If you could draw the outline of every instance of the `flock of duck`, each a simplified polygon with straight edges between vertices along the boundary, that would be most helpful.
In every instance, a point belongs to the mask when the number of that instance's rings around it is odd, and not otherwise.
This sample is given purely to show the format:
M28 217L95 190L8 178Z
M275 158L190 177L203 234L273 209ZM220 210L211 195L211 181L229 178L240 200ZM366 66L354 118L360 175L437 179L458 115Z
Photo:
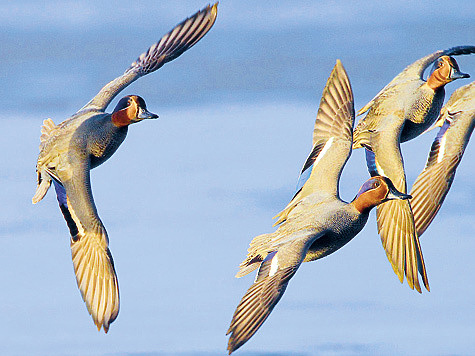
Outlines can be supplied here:
M237 277L241 277L258 268L257 276L235 310L229 329L228 352L233 352L250 339L262 325L282 296L290 280L302 263L316 260L335 252L356 236L363 228L373 207L377 207L377 226L387 256L401 283L405 277L410 288L422 292L419 275L425 288L430 289L419 239L436 215L449 190L475 124L475 82L457 89L443 108L444 86L457 79L470 77L461 72L453 56L475 53L475 46L459 46L433 53L408 66L374 97L358 114L368 113L353 130L355 115L353 94L348 75L338 59L324 88L315 123L312 149L302 169L296 193L285 209L276 216L278 228L275 232L257 236L251 241L247 256L240 265ZM71 117L56 126L50 118L44 121L41 131L40 151L36 167L39 182L32 203L40 202L53 182L61 211L70 230L73 263L79 289L97 328L107 331L119 313L119 294L117 278L105 228L98 215L91 192L90 171L111 157L126 137L129 125L159 116L148 111L144 100L134 94L121 99L111 114L104 112L115 96L135 80L158 69L179 56L194 45L212 28L217 16L217 4L207 7L181 22L138 58L123 74L103 87L95 97ZM408 195L400 144L420 135L433 127L441 127L429 152L427 163ZM371 176L361 187L354 200L348 203L339 198L339 178L352 150L361 147L365 149L368 169ZM433 64L426 81L422 75Z

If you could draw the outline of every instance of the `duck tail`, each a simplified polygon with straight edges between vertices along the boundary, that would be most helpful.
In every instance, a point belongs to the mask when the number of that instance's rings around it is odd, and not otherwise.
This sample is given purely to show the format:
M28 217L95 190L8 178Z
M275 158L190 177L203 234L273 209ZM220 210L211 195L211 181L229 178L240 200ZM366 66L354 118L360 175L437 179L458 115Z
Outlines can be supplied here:
M257 236L251 241L250 245L246 259L240 264L239 269L236 275L236 278L239 278L248 274L260 266L261 263L268 254L268 246L271 239L271 234L263 234L258 236Z
M37 188L34 196L32 199L33 204L35 204L42 200L49 188L51 184L51 177L45 171L44 173L42 169L38 170L38 164L37 167ZM40 144L39 148L41 152L49 139L52 133L57 127L51 119L47 117L43 122L41 129Z
M254 260L247 261L249 260L247 259L240 264L239 269L235 276L236 278L240 278L250 273L259 267L261 262L263 261L264 257L260 256L255 256L259 257Z
M38 182L36 191L34 196L32 199L32 203L35 204L42 200L43 198L46 194L51 184L51 179L49 175L47 174L42 174L39 170L37 173L38 175L38 179L37 177Z
M362 130L358 129L360 127L358 126L357 126L354 131L353 136L353 149L355 149L363 147L371 147L370 140L371 135L369 134L371 133L366 130Z
M51 134L56 128L57 127L52 120L53 119L48 118L43 121L43 124L41 128L40 145L40 152L43 147L48 139L50 138Z

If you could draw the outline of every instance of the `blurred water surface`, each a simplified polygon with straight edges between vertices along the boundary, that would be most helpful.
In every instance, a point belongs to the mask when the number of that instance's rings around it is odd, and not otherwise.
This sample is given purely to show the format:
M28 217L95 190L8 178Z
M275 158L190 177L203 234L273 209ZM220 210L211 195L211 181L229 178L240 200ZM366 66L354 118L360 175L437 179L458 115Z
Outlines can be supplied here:
M97 209L108 231L120 283L121 310L108 335L97 332L77 290L70 255L68 232L52 192L35 207L30 202L35 189L35 165L42 119L50 116L57 124L86 103L106 83L122 73L134 59L177 23L206 4L193 0L177 2L140 1L133 3L122 1L36 1L0 2L0 79L0 128L4 134L0 143L3 167L0 173L0 280L4 288L0 296L0 355L49 355L182 356L223 355L227 341L225 335L233 310L254 277L234 279L234 275L252 237L272 230L272 218L293 195L298 173L310 148L314 119L324 84L337 58L342 59L352 81L357 110L408 64L438 49L475 43L475 8L472 2L396 1L282 1L272 5L249 1L220 1L217 24L203 40L177 60L132 84L122 93L143 95L150 110L160 115L160 120L131 126L127 140L110 161L92 172L92 183ZM363 232L344 249L325 259L301 267L278 306L258 333L236 355L463 355L475 353L474 288L470 280L475 265L471 251L475 251L473 216L475 150L469 145L444 208L421 240L432 291L419 295L398 282L382 250L373 214ZM355 151L343 172L340 195L350 201L367 176L362 151ZM434 135L429 134L403 146L408 181L412 183L423 166ZM461 70L475 74L475 57L457 57ZM447 96L468 80L447 85Z

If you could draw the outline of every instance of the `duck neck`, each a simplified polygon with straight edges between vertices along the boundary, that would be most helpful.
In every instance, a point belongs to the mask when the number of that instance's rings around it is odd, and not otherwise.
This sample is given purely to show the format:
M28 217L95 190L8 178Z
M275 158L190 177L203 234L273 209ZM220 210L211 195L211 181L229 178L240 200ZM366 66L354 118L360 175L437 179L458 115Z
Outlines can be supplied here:
M370 210L375 206L376 206L374 199L371 198L370 194L364 193L355 198L350 204L361 214L369 214Z
M426 83L428 87L435 91L442 89L443 91L444 86L448 83L447 79L439 72L441 71L436 70L428 78Z
M112 113L111 118L112 123L117 127L122 127L130 125L131 121L129 114L126 110L119 110L119 111Z

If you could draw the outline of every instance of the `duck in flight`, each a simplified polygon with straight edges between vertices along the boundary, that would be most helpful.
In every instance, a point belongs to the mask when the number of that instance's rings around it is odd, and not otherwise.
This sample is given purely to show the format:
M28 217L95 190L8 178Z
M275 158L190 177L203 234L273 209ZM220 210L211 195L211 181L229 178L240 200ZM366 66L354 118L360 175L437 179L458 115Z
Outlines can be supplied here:
M459 46L444 50L440 50L418 60L407 67L387 85L365 106L357 114L369 113L355 127L353 148L365 147L368 169L371 175L381 175L389 177L399 191L406 193L407 188L400 143L413 139L422 133L434 123L442 107L445 94L445 85L457 79L470 77L469 75L461 72L454 56L475 53L475 46ZM424 263L419 240L415 228L413 214L409 200L395 200L377 207L377 224L382 243L392 267L402 283L405 275L409 286L421 293L418 274L422 277L425 288L429 290L427 280L423 266ZM425 70L433 65L427 80L423 78Z
M282 296L290 280L295 274L302 263L317 260L335 252L346 244L360 232L366 223L371 209L379 204L395 199L407 199L411 196L399 192L388 178L381 176L372 177L364 183L354 200L348 203L340 199L338 189L341 172L352 151L352 136L354 120L353 95L348 77L340 61L337 62L331 73L323 92L313 134L313 148L302 170L297 192L285 209L277 216L279 227L275 232L257 236L251 241L246 259L241 263L237 277L241 277L259 268L254 282L241 300L234 313L228 332L228 350L229 354L238 349L254 335L270 314Z
M119 297L118 282L111 253L108 246L109 242L106 230L98 215L92 195L90 180L90 170L98 166L111 157L126 137L129 125L147 119L154 119L158 116L148 111L144 100L136 95L129 95L122 98L111 114L104 111L117 94L137 79L158 69L166 63L175 59L198 42L213 27L217 14L217 4L199 11L176 26L143 54L121 75L104 86L95 97L71 117L56 126L51 119L45 120L41 130L40 151L36 167L38 182L37 190L32 200L37 204L45 195L53 181L59 205L70 231L72 257L77 283L87 307L98 329L103 328L106 333L119 312Z

